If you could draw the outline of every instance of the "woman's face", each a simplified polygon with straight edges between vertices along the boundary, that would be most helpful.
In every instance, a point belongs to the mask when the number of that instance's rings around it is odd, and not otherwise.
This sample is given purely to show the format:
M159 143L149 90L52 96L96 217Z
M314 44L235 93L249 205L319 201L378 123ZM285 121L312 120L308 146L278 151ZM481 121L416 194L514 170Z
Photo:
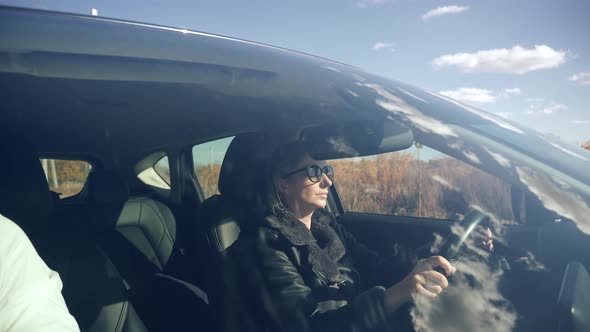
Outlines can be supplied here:
M286 206L293 211L298 211L304 213L309 213L326 206L329 189L333 182L323 173L320 181L315 183L310 180L305 170L284 178L277 178L275 181L275 186L281 196L281 199ZM295 170L310 165L318 165L323 169L328 164L324 161L313 160L307 154L297 165L293 165L289 170Z

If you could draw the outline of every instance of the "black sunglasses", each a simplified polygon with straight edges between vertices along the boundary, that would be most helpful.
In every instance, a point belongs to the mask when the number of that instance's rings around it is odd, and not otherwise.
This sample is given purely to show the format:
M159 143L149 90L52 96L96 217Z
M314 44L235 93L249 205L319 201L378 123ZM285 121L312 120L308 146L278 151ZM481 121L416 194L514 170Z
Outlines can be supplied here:
M326 175L332 182L334 177L334 170L332 166L326 166L322 168L319 166L314 164L312 165L308 165L290 172L282 176L282 178L286 178L295 174L302 171L306 171L307 175L311 182L315 183L320 182L322 178L322 174L326 174Z

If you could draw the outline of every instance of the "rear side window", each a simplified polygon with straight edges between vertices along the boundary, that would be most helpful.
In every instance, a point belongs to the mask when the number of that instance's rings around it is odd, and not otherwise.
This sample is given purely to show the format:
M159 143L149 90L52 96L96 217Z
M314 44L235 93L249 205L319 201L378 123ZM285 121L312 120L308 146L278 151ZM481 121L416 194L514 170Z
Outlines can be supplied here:
M160 177L163 180L170 186L171 182L170 174L170 170L168 158L167 156L162 158L157 162L153 165L154 170Z
M79 194L82 189L91 170L91 166L87 161L73 160L47 159L40 159L44 171L51 191L58 193L61 199Z
M217 184L218 184L221 166L229 145L234 137L225 138L200 144L193 147L192 151L194 171L205 198L208 198L219 193Z
M144 183L150 186L161 189L166 190L170 190L171 181L170 174L170 169L168 157L164 156L159 159L154 163L153 161L149 162L146 166L144 163L144 168L136 176ZM151 156L146 159L151 159Z

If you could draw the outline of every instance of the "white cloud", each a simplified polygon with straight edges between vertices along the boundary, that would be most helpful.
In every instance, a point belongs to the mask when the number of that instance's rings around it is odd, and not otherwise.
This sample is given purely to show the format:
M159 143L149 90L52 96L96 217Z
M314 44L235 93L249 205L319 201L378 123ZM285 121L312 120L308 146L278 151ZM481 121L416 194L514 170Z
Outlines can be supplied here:
M521 94L522 92L520 88L508 88L510 89L505 89L505 93L510 94Z
M437 69L450 66L455 66L465 73L502 73L523 74L531 71L558 67L566 61L566 52L555 50L548 46L544 45L537 45L532 49L527 49L517 45L510 49L494 49L478 51L474 53L463 53L449 54L438 57L432 61L432 65Z
M581 72L577 74L570 76L568 80L571 81L575 82L581 85L590 85L590 71L588 72Z
M537 260L536 256L531 252L527 250L525 256L523 257L518 258L518 259L514 261L519 263L517 264L524 266L526 271L533 271L537 272L546 270L547 269L544 264Z
M327 66L323 66L323 68L336 72L342 72L338 69L333 67Z
M458 189L456 188L445 179L439 175L437 174L431 176L432 179L439 183L443 186L451 190L453 190L457 191Z
M481 164L481 162L477 155L474 152L470 151L463 151L464 156L466 157L474 163Z
M358 81L362 83L362 82L366 82L367 80L367 79L363 77L353 73L352 76Z
M523 134L522 130L501 119L496 116L491 115L490 113L479 110L479 109L468 104L461 103L453 99L440 94L436 94L430 91L426 90L426 92L456 105L467 111L477 115L484 119L492 122L503 128L510 130L516 133Z
M427 104L431 104L429 102L407 91L399 87L398 86L398 90L407 95L415 99Z
M483 104L488 103L496 103L496 98L493 91L488 90L484 89L472 88L460 88L455 90L440 91L439 94L461 101L467 103Z
M497 94L499 98L500 97L505 99L509 99L513 97L514 96L522 94L522 90L519 88L515 88L509 88L505 89Z
M549 142L551 145L566 153L570 155L581 159L586 161L590 161L590 159L587 158L566 148L555 143Z
M590 124L590 120L586 119L587 120L572 120L572 123L575 124Z
M576 223L577 227L585 233L590 235L590 220L587 215L590 215L590 208L583 199L570 191L566 191L555 185L553 181L545 176L545 174L537 172L525 167L515 167L521 183L528 187L529 191L535 195L542 203L544 207L566 218L570 219Z
M453 285L447 288L442 295L434 298L427 298L423 296L413 296L414 304L410 312L416 332L435 331L447 332L452 331L469 331L476 332L493 331L506 332L513 331L517 318L517 313L500 291L500 287L505 271L501 268L486 262L485 258L488 254L481 247L479 238L484 234L478 234L467 237L463 243L463 250L466 254L453 263L457 270L453 277ZM466 232L457 223L450 227L452 233L460 237ZM501 225L490 215L496 231ZM440 246L441 239L435 236L435 243Z
M457 135L453 129L436 119L426 115L416 108L409 104L401 98L393 94L382 86L378 84L370 83L357 83L357 85L366 87L381 96L375 100L376 104L393 113L400 113L405 115L410 122L419 129L423 131L428 132L447 137L457 137Z
M562 104L558 104L554 102L550 105L544 104L542 103L538 103L530 104L526 113L530 115L540 115L538 114L550 115L556 112L568 110L568 107Z
M393 52L396 50L393 47L393 43L387 42L377 42L372 46L372 50L379 51L377 50L387 49Z
M495 114L499 115L498 116L508 119L512 117L513 113L511 112L500 112Z
M499 164L504 167L510 167L511 165L510 160L500 153L498 152L494 152L484 146L484 150L490 154L495 161Z
M360 8L365 8L371 6L379 6L384 4L387 2L389 2L389 0L361 0L357 2L357 6Z
M454 6L444 6L433 9L429 11L422 16L422 20L427 20L434 17L443 15L448 14L455 14L463 12L469 9L469 6L456 6L452 5Z
M458 88L460 89L439 92L440 94L466 103L481 104L493 104L500 98L508 99L515 95L521 94L523 92L518 88L505 89L502 91L494 91L485 89L471 88ZM498 114L508 119L512 114L508 112Z
M356 93L348 89L346 89L347 92L353 96L357 98L360 96Z

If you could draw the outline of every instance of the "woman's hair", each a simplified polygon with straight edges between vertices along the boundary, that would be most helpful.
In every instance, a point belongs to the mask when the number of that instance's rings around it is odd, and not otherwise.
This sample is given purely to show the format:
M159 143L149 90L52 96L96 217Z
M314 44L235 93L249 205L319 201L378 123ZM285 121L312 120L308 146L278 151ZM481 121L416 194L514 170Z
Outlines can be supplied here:
M296 141L288 143L277 148L273 153L270 160L271 177L274 179L282 176L292 170L302 160L308 155L308 150L306 145L304 142Z
M265 197L266 205L266 213L277 215L288 212L288 210L282 203L277 190L274 184L274 180L293 170L299 163L302 160L309 155L307 146L304 142L298 141L294 141L278 147L273 153L270 159L269 168L269 173L266 177L266 193Z

